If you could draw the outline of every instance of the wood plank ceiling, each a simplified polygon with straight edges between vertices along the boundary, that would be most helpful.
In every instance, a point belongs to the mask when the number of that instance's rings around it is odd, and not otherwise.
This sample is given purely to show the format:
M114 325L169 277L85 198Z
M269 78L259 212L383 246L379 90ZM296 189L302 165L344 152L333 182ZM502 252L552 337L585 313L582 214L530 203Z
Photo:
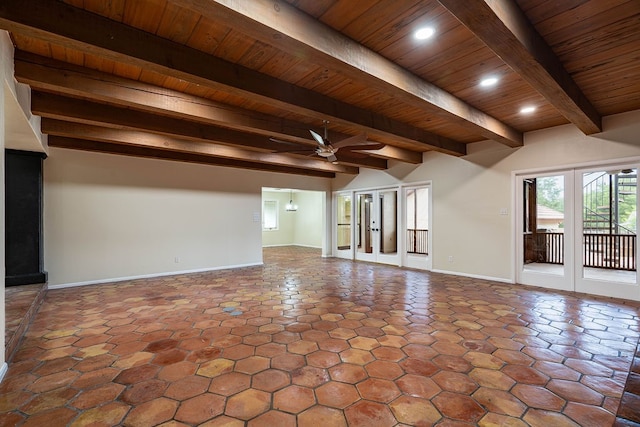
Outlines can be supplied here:
M9 31L15 45L15 78L33 88L32 112L43 117L41 130L49 135L50 146L333 178L336 173L355 174L362 168L386 169L392 161L420 163L424 152L433 150L457 156L465 156L467 144L489 138L510 147L522 146L524 132L571 123L587 135L602 132L602 116L640 109L640 3L636 0L365 0L251 0L3 0L0 4L0 28ZM308 129L322 133L324 121L328 121L328 140L334 142L365 133L369 141L385 145L374 150L340 149L335 162L299 151L317 148ZM425 25L435 30L432 38L417 41L413 33ZM492 76L499 80L493 87L481 87L480 80ZM536 107L534 113L520 113L524 106Z

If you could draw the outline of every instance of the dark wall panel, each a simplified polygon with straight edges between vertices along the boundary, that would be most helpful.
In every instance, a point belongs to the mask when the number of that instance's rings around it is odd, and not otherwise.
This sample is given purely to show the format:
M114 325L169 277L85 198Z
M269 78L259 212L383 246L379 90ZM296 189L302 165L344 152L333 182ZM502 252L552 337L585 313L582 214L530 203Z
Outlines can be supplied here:
M46 282L47 275L44 271L42 229L42 202L43 198L42 177L42 171L43 159L47 156L42 153L12 150L5 150L5 242L6 286L20 285Z

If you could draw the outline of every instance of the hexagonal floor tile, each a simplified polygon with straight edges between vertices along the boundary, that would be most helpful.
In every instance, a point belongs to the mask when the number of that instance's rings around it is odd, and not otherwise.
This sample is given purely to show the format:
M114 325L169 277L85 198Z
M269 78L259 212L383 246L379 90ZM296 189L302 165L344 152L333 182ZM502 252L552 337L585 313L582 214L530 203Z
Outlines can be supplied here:
M329 382L319 387L315 391L319 404L336 408L343 409L360 399L358 392L355 386L349 384L337 382Z
M257 416L265 412L270 408L271 402L271 395L268 393L252 389L248 389L228 398L225 411L226 415L244 420L248 420Z
M313 390L308 388L295 385L291 385L276 392L273 397L273 408L279 410L286 412L296 414L306 409L315 404L315 398Z

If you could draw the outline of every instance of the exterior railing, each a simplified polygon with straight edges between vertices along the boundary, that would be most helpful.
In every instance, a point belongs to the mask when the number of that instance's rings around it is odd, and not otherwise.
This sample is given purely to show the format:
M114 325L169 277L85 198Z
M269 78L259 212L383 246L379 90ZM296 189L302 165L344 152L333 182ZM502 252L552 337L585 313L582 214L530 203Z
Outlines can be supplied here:
M612 269L636 271L636 235L630 234L584 234L584 257L583 261L585 267L594 267Z
M420 254L428 254L428 229L407 229L407 253Z
M525 250L526 260L529 262L556 264L564 264L564 233L544 232L538 232L525 235Z
M636 235L630 234L606 234L584 233L583 238L583 267L588 267L636 271ZM524 239L525 249L525 258L527 262L532 262L554 264L564 264L564 233L544 232L543 233L527 234Z

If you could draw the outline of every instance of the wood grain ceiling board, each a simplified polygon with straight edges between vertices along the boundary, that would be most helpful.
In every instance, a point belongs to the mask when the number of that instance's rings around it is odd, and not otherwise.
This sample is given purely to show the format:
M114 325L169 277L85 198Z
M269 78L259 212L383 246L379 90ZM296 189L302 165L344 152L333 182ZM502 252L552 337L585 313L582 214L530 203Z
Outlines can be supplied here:
M122 23L125 12L125 6L126 0L111 0L107 1L101 0L63 0L67 3L79 8L83 8L87 10L107 17L112 20Z
M397 2L379 2L374 5L359 10L357 15L345 15L344 2L338 2L319 18L333 28L341 30L355 40L387 58L401 65L419 76L494 117L498 117L507 124L519 130L530 130L567 123L566 119L525 81L515 75L512 70L457 20L435 1L401 1ZM415 125L425 126L435 132L467 142L479 141L478 135L462 135L459 126L447 124L436 116L417 122L416 113L411 113L409 107L403 106L403 118ZM479 88L477 84L483 76L498 71L503 78L507 74L511 77L507 88L501 84L501 94ZM430 24L437 28L437 33L433 40L418 43L411 33L422 24ZM534 102L540 112L539 120L534 124L517 113L523 101ZM370 104L360 104L365 108L381 108L384 114L399 107L388 108L388 104L382 102L377 106ZM304 3L303 8L306 12L310 4ZM503 92L516 94L510 98ZM351 98L344 98L349 102L358 102ZM334 8L341 13L330 13ZM514 86L514 77L519 83Z
M588 97L600 112L605 115L615 114L640 108L640 68L638 64L640 40L640 2L632 0L617 0L606 2L571 1L554 11L545 10L538 2L522 1L517 2L529 14L531 19ZM611 75L624 77L615 79Z

